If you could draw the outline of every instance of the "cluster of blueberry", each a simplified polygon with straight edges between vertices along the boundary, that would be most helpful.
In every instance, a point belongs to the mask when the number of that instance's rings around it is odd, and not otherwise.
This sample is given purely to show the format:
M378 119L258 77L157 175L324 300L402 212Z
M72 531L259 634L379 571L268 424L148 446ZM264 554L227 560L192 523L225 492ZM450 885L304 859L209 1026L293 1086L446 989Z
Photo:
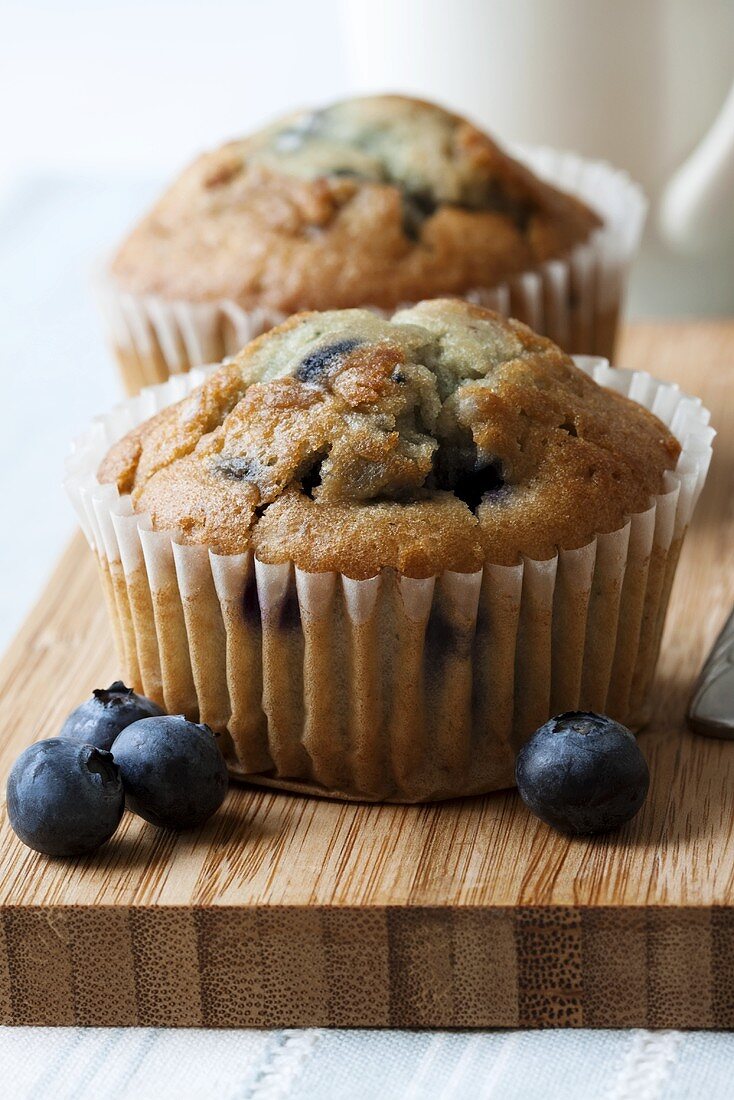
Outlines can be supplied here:
M41 741L28 747L14 764L7 782L7 803L10 825L27 846L50 856L78 856L95 850L108 840L117 829L125 807L158 827L181 829L201 825L221 806L228 788L227 768L213 732L206 726L189 722L182 716L166 716L156 704L116 681L108 690L100 690L70 714L57 737Z
M228 787L227 768L212 731L178 716L165 716L156 704L116 681L108 690L98 690L68 717L58 737L37 742L23 752L12 768L6 789L9 820L20 840L33 849L51 856L78 856L95 850L114 834L126 807L158 827L181 829L202 825L222 804ZM521 750L516 761L516 781L520 795L531 811L552 827L572 834L589 834L617 828L638 813L648 793L648 767L631 731L604 715L570 711L553 718L535 732Z

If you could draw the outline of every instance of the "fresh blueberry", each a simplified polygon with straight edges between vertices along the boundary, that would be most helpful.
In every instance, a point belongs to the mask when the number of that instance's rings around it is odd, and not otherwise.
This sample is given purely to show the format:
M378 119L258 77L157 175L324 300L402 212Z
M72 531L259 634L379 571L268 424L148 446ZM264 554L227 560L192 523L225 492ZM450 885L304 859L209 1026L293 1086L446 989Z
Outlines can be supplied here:
M70 740L109 750L118 734L130 724L143 718L158 716L164 713L153 701L128 688L120 681L116 681L109 688L94 690L92 697L71 712L61 729L59 737L65 740Z
M76 856L94 851L112 836L120 821L124 808L124 793L119 771L110 753L90 745L54 738L35 743L25 750L14 764L7 781L7 807L10 824L23 843L39 852L52 856Z
M515 774L519 793L528 807L546 823L564 832L586 834L614 829L632 818L643 804L649 787L649 769L633 735L627 728L603 715L581 712L567 712L552 718L534 733L518 754Z
M304 358L296 371L296 377L299 381L313 384L317 384L343 359L361 343L358 339L347 338L316 350Z
M208 726L193 724L180 715L148 718L134 723L123 730L113 745L114 760L120 769L128 808L156 826L180 829L201 825L219 808L227 792L228 780L226 765L214 735Z

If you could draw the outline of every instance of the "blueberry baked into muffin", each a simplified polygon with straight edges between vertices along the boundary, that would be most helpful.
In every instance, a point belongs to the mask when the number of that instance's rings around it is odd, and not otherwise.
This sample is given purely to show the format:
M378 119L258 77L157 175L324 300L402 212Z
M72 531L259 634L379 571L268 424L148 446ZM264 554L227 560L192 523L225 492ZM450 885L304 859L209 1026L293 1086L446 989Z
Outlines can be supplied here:
M223 733L233 772L267 782L356 798L418 801L511 786L514 755L526 736L553 712L604 709L626 723L639 726L655 661L670 582L687 516L672 517L681 493L676 473L681 445L657 416L614 389L600 386L549 340L488 310L456 300L433 300L399 312L389 321L364 310L303 313L257 339L185 397L132 429L110 448L96 473L100 501L110 498L120 553L96 544L130 679L172 712L183 712Z
M290 115L258 133L201 156L179 178L121 246L111 265L112 285L125 296L118 312L130 338L114 337L134 389L136 361L140 360L138 383L158 381L194 362L217 361L254 335L298 310L369 307L388 311L423 298L454 295L504 306L522 319L539 324L571 351L609 352L609 332L594 323L593 288L603 282L592 243L602 241L602 220L590 207L539 178L468 121L433 104L397 95L343 101L323 109ZM586 245L586 263L557 267ZM528 287L520 276L536 272Z

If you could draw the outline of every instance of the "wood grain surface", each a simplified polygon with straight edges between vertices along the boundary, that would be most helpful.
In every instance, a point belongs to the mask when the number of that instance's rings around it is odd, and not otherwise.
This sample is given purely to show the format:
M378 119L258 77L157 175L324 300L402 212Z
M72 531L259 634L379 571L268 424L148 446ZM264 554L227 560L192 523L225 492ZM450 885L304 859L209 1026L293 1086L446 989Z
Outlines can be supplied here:
M128 814L114 840L94 856L76 861L50 861L24 848L9 830L3 806L0 834L0 1021L21 1024L272 1026L587 1026L734 1027L734 743L700 739L685 731L683 716L692 681L734 598L734 322L634 326L625 335L617 362L676 382L708 403L719 433L712 470L683 553L665 635L652 724L639 740L653 773L650 797L638 818L619 835L592 840L564 839L531 817L515 793L421 807L353 805L242 787L232 789L222 811L201 831L182 835L159 831ZM91 556L79 536L71 544L43 595L0 666L2 784L17 753L33 739L55 735L65 714L92 690L118 675Z

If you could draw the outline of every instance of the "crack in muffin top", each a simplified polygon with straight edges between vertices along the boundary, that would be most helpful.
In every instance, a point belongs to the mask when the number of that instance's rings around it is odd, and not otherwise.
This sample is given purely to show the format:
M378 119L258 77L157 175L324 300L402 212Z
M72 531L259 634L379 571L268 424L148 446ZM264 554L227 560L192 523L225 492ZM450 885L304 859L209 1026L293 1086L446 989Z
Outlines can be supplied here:
M454 299L427 301L385 320L364 309L299 314L253 342L185 399L164 409L116 443L101 464L98 477L132 496L134 510L150 512L155 529L177 529L186 542L201 542L224 554L253 549L263 562L293 561L307 571L337 571L360 579L389 566L411 576L430 576L447 569L471 573L487 561L512 565L524 554L540 560L587 543L596 533L618 529L627 515L646 508L663 486L665 472L675 466L681 447L661 422L640 405L593 382L557 346L516 321Z
M595 534L620 528L628 514L645 509L664 486L664 473L674 467L681 447L663 424L643 407L589 379L556 345L517 322L457 300L432 300L396 313L390 322L362 309L301 314L256 340L185 399L161 411L112 446L97 476L131 495L135 510L149 513L155 529L177 529L183 539L227 554L253 549L263 562L293 561L307 571L336 571L361 579L389 566L415 578L433 575L447 569L471 573L487 561L512 565L523 555L540 558L587 543Z
M346 100L322 109L288 116L250 137L203 155L180 177L123 244L112 265L113 275L126 290L191 300L232 299L246 308L266 307L286 311L371 305L389 309L408 301L488 287L551 258L564 255L602 223L584 204L539 180L468 121L433 104L397 95Z

